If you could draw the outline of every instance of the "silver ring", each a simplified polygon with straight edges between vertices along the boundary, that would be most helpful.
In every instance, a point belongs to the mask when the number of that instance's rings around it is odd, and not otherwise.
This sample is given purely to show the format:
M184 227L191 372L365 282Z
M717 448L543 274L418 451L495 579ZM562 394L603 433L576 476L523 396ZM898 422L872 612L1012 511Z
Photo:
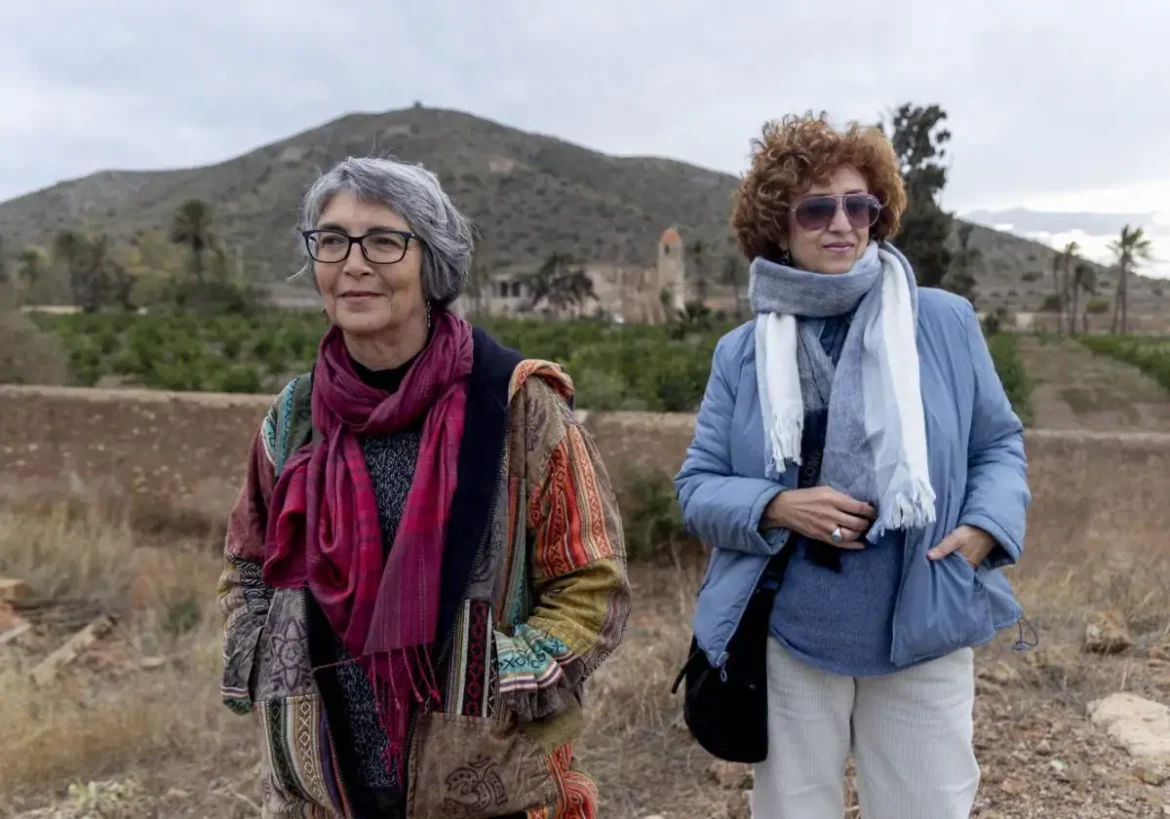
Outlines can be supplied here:
M833 530L830 536L833 543L841 543L843 539L843 535L841 527L838 527Z

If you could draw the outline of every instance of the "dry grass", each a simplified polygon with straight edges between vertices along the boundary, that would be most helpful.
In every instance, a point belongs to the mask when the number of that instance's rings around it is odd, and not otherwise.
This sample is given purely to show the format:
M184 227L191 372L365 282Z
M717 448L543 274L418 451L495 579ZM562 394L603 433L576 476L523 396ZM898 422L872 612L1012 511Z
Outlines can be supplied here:
M1135 367L1093 354L1074 339L1027 335L1018 336L1018 349L1025 369L1034 384L1031 400L1034 426L1052 429L1084 429L1106 431L1170 431L1170 403L1165 390Z
M0 649L0 725L5 726L5 741L0 744L0 798L12 809L26 801L60 792L68 785L126 771L159 767L159 762L213 757L240 735L217 698L215 684L221 663L219 617L208 590L214 590L219 567L206 543L144 544L124 522L93 510L59 507L30 516L0 510L0 576L25 578L42 604L27 614L39 626L29 638ZM118 616L117 630L49 685L38 688L27 675L33 664L99 611Z
M235 717L220 705L216 691L220 665L219 616L211 599L219 569L218 540L141 534L124 521L91 509L58 507L33 513L0 510L0 576L24 576L39 594L57 600L82 601L119 615L119 630L46 689L36 688L26 675L33 662L68 636L71 627L46 625L31 644L0 647L0 721L6 737L0 745L0 815L16 815L47 803L80 805L112 800L122 807L32 815L62 817L255 816L255 769L258 753L249 720ZM691 742L681 721L681 698L668 690L688 651L690 612L703 567L698 559L677 559L665 565L636 565L631 571L636 603L624 645L598 672L589 689L590 724L579 752L602 789L602 816L633 819L656 813L671 817L743 817L743 796L738 788L722 789L707 777L711 759ZM1030 619L1040 629L1041 648L1020 656L1008 650L1014 632L979 652L981 665L1008 664L1016 670L1011 697L1078 714L1085 701L1117 689L1165 697L1144 661L1148 648L1170 637L1170 544L1154 549L1118 549L1106 556L1044 550L1044 560L1025 561L1013 577ZM1103 609L1115 610L1129 623L1137 644L1130 653L1107 658L1084 655L1078 650L1086 613ZM93 781L117 783L123 796L87 789ZM162 668L143 669L142 658L167 658Z

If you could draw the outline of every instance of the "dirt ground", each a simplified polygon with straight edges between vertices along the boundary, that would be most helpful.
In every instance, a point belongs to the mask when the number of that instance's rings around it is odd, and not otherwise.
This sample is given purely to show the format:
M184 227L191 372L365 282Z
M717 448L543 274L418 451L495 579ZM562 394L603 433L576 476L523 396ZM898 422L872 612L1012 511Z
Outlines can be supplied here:
M137 532L98 513L57 510L49 516L0 509L0 577L24 577L40 603L18 603L17 612L35 626L0 648L0 817L52 819L123 819L258 816L256 735L250 718L231 715L218 701L219 617L212 601L219 565L217 540ZM1024 561L1012 574L1040 646L1013 652L1014 630L978 652L977 747L984 774L975 816L985 819L1091 819L1170 816L1169 772L1138 764L1086 719L1086 704L1113 691L1129 691L1170 704L1170 549L1120 551L1105 561L1044 549L1046 563ZM748 770L717 765L690 740L681 721L680 698L668 692L689 641L688 619L702 564L691 556L664 565L632 567L636 603L624 646L598 671L589 688L591 724L579 752L603 791L602 818L747 819ZM31 682L28 671L95 615L108 612L118 616L117 628L42 687ZM1133 646L1113 656L1084 653L1081 646L1086 615L1108 609L1132 634Z
M1094 354L1074 340L1021 335L1017 339L1025 371L1035 384L1031 399L1034 427L1050 429L1082 429L1095 431L1170 432L1170 393L1135 367Z

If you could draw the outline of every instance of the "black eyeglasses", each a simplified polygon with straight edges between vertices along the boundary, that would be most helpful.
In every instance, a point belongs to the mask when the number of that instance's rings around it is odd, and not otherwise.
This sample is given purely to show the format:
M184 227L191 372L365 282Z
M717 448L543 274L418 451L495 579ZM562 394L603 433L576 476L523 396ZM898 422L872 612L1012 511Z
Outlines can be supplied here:
M358 244L365 259L373 264L392 264L400 261L406 254L411 240L420 238L415 234L407 231L383 229L372 231L360 236L351 236L341 231L330 229L302 230L308 254L313 260L323 263L337 263L343 261L348 257L353 245Z
M797 204L793 210L796 221L803 229L813 231L826 229L832 222L839 208L843 208L851 226L858 230L873 226L878 220L881 210L881 203L874 195L865 193L852 193L841 195L817 195L805 198Z

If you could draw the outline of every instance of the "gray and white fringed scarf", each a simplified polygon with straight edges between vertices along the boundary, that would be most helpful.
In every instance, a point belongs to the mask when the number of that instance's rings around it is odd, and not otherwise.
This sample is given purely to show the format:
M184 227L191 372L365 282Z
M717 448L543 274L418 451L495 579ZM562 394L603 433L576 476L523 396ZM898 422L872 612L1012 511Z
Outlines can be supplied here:
M887 530L920 528L935 520L935 494L930 482L916 340L917 286L910 264L892 245L872 243L849 272L838 275L812 273L758 258L752 262L749 294L752 310L758 314L755 339L757 371L769 476L779 476L790 463L799 464L805 410L816 409L822 392L813 385L830 384L826 439L819 482L877 507L878 518L866 537L873 543ZM851 312L855 311L835 369L822 348L817 329L797 318L826 318Z

